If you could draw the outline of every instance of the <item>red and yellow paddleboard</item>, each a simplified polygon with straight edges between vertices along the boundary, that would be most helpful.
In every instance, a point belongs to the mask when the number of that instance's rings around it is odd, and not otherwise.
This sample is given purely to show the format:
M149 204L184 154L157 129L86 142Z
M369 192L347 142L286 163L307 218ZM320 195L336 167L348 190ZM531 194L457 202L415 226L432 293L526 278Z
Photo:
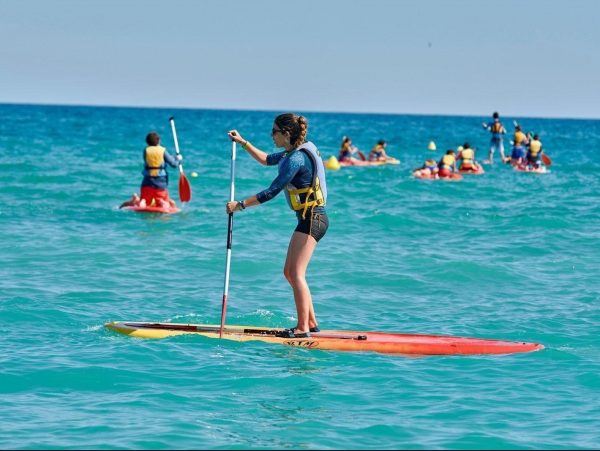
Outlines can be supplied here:
M309 338L286 338L281 336L284 329L276 328L241 326L224 326L223 339L238 341L258 341L305 348L337 351L374 352L403 355L490 355L532 352L543 349L543 345L534 343L503 341L499 340L430 335L375 332L326 330L314 334ZM104 326L111 330L130 336L139 338L158 339L187 334L199 335L211 338L219 338L219 325L137 322L109 322Z

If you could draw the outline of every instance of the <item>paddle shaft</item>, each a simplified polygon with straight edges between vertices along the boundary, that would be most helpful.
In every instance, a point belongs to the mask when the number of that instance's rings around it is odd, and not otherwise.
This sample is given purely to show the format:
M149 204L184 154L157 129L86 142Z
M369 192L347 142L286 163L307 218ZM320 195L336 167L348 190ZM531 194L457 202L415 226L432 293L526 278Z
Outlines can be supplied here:
M179 162L179 170L180 174L179 183L179 196L181 202L189 202L191 199L191 187L183 171L183 167L180 160ZM179 147L175 125L174 116L169 119L173 135L176 153L180 157L180 152Z
M221 323L219 333L219 338L222 338L225 323L227 304L227 300L229 288L230 268L231 264L232 242L233 220L233 213L229 213L228 222L227 247L226 264L224 284L224 289L222 302ZM229 201L233 203L235 192L235 172L236 150L236 142L232 141L231 159L230 194Z
M171 127L174 140L175 149L177 155L180 155L180 151L179 148L177 135L175 126L175 122L173 117L172 116L169 120ZM180 161L179 168L180 174L183 175L183 168L181 163Z

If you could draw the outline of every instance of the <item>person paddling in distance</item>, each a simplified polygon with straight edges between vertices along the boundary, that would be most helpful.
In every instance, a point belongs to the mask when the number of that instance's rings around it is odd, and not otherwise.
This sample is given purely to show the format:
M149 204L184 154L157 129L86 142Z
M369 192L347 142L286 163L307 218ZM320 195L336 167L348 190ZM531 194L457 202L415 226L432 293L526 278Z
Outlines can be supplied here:
M379 140L375 146L371 150L368 156L368 161L385 161L390 159L385 150L388 144L383 140Z
M480 170L480 166L475 159L475 149L471 148L470 143L465 143L459 147L458 155L456 159L459 163L459 171L467 171L476 172Z
M532 139L529 141L528 150L526 157L526 163L528 168L533 169L539 169L542 165L543 146L538 134L534 134Z
M491 132L491 137L489 155L487 163L493 164L493 158L495 150L499 150L500 155L502 163L506 162L506 158L504 152L503 135L506 134L506 130L500 121L498 112L494 112L492 117L493 121L489 123L482 123L482 127Z
M166 208L176 208L176 203L169 197L168 186L168 173L166 169L166 163L174 168L178 166L183 158L179 153L175 158L169 154L164 147L160 146L160 136L155 132L150 132L146 137L146 142L147 146L144 150L143 154L144 164L143 177L140 196L134 193L131 199L121 204L119 208L130 206L135 206L144 207L148 206Z
M290 208L295 211L298 221L289 243L284 269L284 275L292 288L297 312L297 326L285 331L282 336L290 338L310 338L310 332L320 332L314 310L311 293L306 280L306 270L316 246L326 233L329 223L325 208L327 193L324 164L316 147L312 142L306 140L308 125L306 118L292 113L285 113L276 117L273 124L272 138L276 146L285 150L269 155L243 138L237 130L232 130L227 134L231 140L241 144L244 149L260 164L269 166L278 165L278 175L269 187L255 195L240 201L227 202L226 209L228 215L267 202L284 190Z
M364 156L360 150L352 144L351 138L344 136L341 144L339 153L338 157L338 161L352 163L364 160ZM360 160L355 157L354 154L359 154Z
M523 165L526 157L526 148L529 144L529 140L527 135L523 133L520 125L515 125L515 132L513 138L513 147L511 155L511 164L514 166L518 166Z
M453 173L457 173L456 162L456 154L453 149L449 149L441 159L438 163L438 175L440 178L447 177L451 177Z

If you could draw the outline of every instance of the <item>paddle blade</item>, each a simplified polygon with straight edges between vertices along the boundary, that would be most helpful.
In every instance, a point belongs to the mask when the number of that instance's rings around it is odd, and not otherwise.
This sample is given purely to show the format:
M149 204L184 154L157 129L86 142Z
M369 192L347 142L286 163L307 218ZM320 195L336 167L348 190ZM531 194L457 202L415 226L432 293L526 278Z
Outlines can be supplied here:
M542 159L544 163L546 166L550 166L552 165L552 161L546 154L542 154Z
M191 199L191 187L189 182L185 175L182 173L180 174L179 183L179 193L180 201L183 202L189 202Z
M363 152L359 150L358 153L359 156L362 161L366 161L367 160Z

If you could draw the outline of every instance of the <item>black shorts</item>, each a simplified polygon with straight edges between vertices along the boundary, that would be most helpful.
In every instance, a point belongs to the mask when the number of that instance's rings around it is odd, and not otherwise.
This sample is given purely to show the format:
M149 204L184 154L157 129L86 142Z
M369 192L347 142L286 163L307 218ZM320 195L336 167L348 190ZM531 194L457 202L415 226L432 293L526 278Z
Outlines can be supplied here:
M313 212L311 216L309 211L305 220L300 218L297 226L295 231L303 233L312 236L318 243L326 233L329 225L329 221L328 217L326 213L321 213Z

